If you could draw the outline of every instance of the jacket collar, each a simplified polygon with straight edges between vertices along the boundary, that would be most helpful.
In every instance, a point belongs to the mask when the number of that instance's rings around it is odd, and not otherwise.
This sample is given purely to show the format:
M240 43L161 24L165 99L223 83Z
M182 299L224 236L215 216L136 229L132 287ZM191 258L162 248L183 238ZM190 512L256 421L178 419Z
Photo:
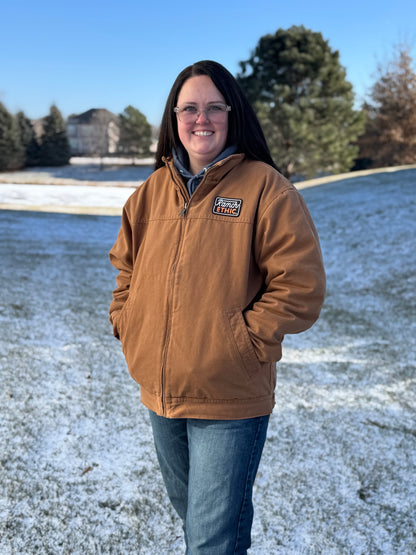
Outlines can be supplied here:
M208 169L217 163L227 158L236 152L237 147L233 145L224 150L215 160L203 168L198 174L194 175L188 170L189 162L187 153L182 149L173 149L173 161L176 168L184 180L185 182L190 196L194 193L197 187L203 178Z
M218 162L207 171L207 175L204 181L208 180L209 189L214 186L228 173L236 166L240 164L245 158L245 153L236 153ZM183 192L189 194L181 175L174 164L173 157L172 155L161 158L165 165L166 170L168 170L176 186L183 190Z

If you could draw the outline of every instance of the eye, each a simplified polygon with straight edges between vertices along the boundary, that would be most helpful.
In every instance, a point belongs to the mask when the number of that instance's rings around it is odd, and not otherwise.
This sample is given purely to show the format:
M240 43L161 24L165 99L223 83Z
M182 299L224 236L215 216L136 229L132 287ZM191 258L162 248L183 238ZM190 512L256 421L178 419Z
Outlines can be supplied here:
M193 115L197 113L197 109L195 106L189 105L190 106L185 106L180 109L180 111L186 114L190 114Z
M213 104L208 107L208 113L214 114L215 113L224 112L225 110L225 106L222 104Z

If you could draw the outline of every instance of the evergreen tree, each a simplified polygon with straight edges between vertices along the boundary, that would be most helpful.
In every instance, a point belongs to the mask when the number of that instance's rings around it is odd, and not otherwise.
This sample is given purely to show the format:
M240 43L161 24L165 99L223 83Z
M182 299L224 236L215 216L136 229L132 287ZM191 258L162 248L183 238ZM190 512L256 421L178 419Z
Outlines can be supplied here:
M32 123L25 115L23 111L19 111L16 115L17 124L19 129L21 143L24 149L25 157L24 166L36 166L39 162L39 145L36 139L35 132Z
M339 53L332 50L320 33L309 30L302 26L293 26L287 30L280 29L274 34L261 37L249 60L240 62L241 71L236 78L256 111L262 126L274 160L284 174L289 177L294 175L314 178L318 173L337 173L350 170L359 148L352 143L363 130L364 121L363 114L353 109L354 97L352 86L346 79L346 73L339 61Z
M120 135L118 145L119 152L127 154L148 154L151 143L151 136L152 132L151 127L146 118L139 110L130 105L119 115L120 127Z
M20 135L17 123L16 118L11 115L3 104L0 102L0 171L9 170L15 170L21 168L24 162L24 150L20 140Z
M416 163L416 76L409 46L397 46L394 56L384 66L379 64L377 72L377 79L372 87L370 95L370 102L364 104L364 108L368 115L365 133L359 139L358 143L360 147L360 160L367 160L367 165L371 167L381 167Z
M52 104L49 114L44 121L44 125L40 148L40 165L45 166L60 166L68 164L70 157L70 148L67 136L65 123L60 112L56 106Z

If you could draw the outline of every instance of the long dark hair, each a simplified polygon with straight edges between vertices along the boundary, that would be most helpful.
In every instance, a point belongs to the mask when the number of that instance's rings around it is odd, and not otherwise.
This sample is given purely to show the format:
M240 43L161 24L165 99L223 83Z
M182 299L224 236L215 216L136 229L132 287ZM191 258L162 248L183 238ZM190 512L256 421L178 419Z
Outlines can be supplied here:
M245 154L247 158L262 161L278 169L272 158L260 124L254 111L234 77L227 69L217 62L205 60L186 67L177 77L169 94L162 119L156 156L155 170L164 165L163 158L171 155L174 148L178 149L181 144L178 134L177 125L177 119L173 109L177 104L177 100L181 89L186 80L192 77L203 75L210 77L215 86L220 92L231 109L229 116L227 146L237 145L237 152Z

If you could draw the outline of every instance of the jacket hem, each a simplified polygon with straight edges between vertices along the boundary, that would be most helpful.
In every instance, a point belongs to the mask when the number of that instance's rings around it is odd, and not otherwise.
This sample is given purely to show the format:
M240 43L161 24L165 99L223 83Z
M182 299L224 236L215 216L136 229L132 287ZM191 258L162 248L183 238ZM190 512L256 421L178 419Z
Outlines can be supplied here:
M168 418L187 418L221 420L234 420L259 417L271 414L275 403L274 393L267 396L249 399L214 400L184 397L176 398L168 398L163 401L160 397L149 392L141 386L140 389L142 403L148 408L160 416Z

